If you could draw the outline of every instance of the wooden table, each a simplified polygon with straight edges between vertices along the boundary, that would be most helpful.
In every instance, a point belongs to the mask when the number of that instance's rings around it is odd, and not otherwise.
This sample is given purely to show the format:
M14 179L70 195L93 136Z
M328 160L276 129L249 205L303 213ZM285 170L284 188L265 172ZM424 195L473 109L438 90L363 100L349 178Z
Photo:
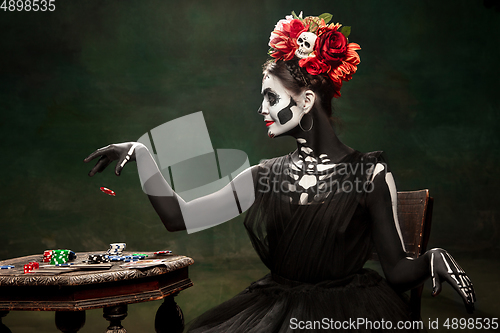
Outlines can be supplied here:
M173 299L180 291L193 285L188 276L188 266L194 263L191 258L179 255L157 256L149 252L141 252L149 255L148 259L168 259L164 265L142 269L131 269L119 267L124 262L112 262L112 267L108 270L86 270L66 272L55 275L42 275L42 269L25 275L23 265L33 261L42 264L42 255L35 255L0 261L0 265L14 265L15 269L0 270L0 333L11 331L1 323L1 318L7 315L9 311L55 311L56 327L63 332L77 332L85 324L85 310L103 308L105 318L110 322L107 332L127 332L120 323L127 315L127 304L164 299L156 314L155 325L156 332L182 332L184 325L182 312ZM77 259L71 262L79 263L87 259L89 252L77 253ZM123 255L129 255L133 252L124 252Z

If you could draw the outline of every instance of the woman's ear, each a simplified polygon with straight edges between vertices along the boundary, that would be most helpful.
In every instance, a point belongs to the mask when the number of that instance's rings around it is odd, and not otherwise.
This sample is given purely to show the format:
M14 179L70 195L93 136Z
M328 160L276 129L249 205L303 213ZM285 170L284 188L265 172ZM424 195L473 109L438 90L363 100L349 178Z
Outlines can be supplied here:
M303 109L304 113L308 113L312 108L314 105L316 97L315 93L311 90L307 90L303 92L304 96L304 102Z

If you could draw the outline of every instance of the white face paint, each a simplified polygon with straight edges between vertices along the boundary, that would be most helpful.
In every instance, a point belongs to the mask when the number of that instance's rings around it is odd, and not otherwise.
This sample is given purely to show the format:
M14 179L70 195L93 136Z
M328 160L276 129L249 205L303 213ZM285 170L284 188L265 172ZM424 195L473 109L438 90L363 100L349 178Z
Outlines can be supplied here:
M269 74L265 74L262 83L262 88L263 102L258 112L264 116L264 120L268 129L268 136L272 138L279 135L285 134L291 130L298 126L301 116L304 110L296 105L301 101L302 105L304 101L300 100L296 97L294 99L286 88L282 84L279 79L274 76Z

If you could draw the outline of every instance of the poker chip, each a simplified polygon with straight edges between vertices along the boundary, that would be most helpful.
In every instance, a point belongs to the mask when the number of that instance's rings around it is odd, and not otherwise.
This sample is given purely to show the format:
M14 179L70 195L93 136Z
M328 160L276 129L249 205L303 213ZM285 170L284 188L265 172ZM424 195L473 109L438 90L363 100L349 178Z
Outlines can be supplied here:
M90 263L105 263L110 262L110 259L108 255L106 254L89 254L87 262Z
M119 256L124 251L126 247L126 243L112 243L111 245L110 243L110 247L107 252L110 255L117 255Z
M147 255L145 254L134 254L132 255L121 256L119 255L109 255L110 262L111 261L125 261L127 262L131 260L135 261L140 260L141 260L147 257Z
M167 255L172 254L172 251L168 250L162 250L164 251L159 251L153 253L156 255Z
M145 256L131 255L127 255L129 256L124 256L122 257L126 260L128 259L132 259L136 260L134 259L140 260L145 258Z
M112 196L116 196L116 193L112 190L105 187L100 187L100 190L105 193Z
M126 259L122 261L126 262L136 262L140 260L138 259Z
M143 254L135 253L131 255L136 256L144 257L145 258L149 256L147 254Z
M52 257L53 251L54 250L45 250L43 255L42 260L44 262L50 262Z
M59 267L68 267L74 264L75 263L64 263L62 264L57 264L54 266Z
M53 250L52 253L53 251L52 255L64 255L69 256L70 252L73 252L70 250L66 250L68 249L61 250L61 249L59 250Z
M62 258L63 259L51 259L50 264L53 265L64 264L68 262L66 259Z
M16 267L13 265L2 265L1 267L0 265L0 269L12 269Z
M116 256L120 256L122 253L122 251L107 251L108 256L109 255Z

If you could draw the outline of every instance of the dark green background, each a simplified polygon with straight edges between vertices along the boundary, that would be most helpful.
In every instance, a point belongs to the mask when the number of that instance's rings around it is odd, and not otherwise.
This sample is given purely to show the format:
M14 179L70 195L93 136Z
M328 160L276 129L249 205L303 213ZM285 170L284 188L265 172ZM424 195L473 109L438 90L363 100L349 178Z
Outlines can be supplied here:
M55 12L0 12L0 122L1 130L0 259L43 252L46 248L68 248L78 251L105 250L111 242L126 242L129 249L147 251L166 249L195 258L191 272L195 285L177 298L188 320L231 296L267 272L253 252L240 218L209 230L193 234L167 232L141 190L135 165L128 166L120 177L115 177L111 169L90 179L87 174L91 167L82 160L96 148L112 143L136 140L151 128L192 112L203 110L214 148L232 148L246 151L253 165L261 159L284 154L294 149L293 139L268 139L262 117L256 113L260 103L261 64L267 59L268 37L275 23L293 10L309 15L332 12L334 20L353 27L350 40L361 44L361 63L352 81L344 85L341 98L334 101L336 113L344 121L338 132L345 143L360 151L385 150L400 190L429 188L435 200L431 245L447 248L469 273L479 294L478 316L500 317L500 288L496 286L500 232L498 189L500 185L498 166L500 162L498 81L500 73L500 13L479 0L411 1L254 1L191 1L57 0ZM467 317L458 297L448 289L439 299L424 299L424 317ZM10 313L4 321L14 332L53 331L51 314ZM133 331L152 332L152 319L158 302L130 306L126 326ZM106 327L97 310L89 311L85 332ZM98 190L103 185L116 191L117 197L107 196Z

